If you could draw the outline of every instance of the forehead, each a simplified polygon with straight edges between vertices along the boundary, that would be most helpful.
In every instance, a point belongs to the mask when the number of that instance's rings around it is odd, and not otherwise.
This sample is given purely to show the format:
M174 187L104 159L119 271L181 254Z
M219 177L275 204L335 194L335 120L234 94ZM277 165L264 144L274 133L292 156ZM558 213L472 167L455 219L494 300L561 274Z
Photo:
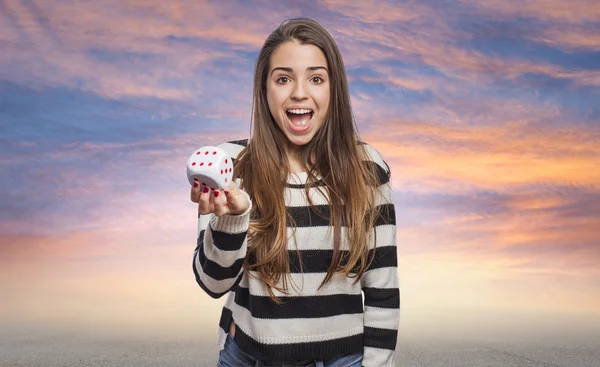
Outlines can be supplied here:
M301 44L296 41L288 41L280 45L275 49L270 58L270 68L272 69L276 67L291 67L296 72L303 72L307 67L318 66L323 66L328 67L324 53L316 46L309 44Z

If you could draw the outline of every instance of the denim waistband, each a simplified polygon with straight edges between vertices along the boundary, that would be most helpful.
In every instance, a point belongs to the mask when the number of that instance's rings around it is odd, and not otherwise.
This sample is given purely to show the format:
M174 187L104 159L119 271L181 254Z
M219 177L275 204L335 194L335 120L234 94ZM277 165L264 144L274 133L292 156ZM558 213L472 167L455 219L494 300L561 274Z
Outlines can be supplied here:
M306 360L290 362L276 362L264 361L260 361L260 366L271 367L303 367L308 366L314 363L314 359L308 359Z

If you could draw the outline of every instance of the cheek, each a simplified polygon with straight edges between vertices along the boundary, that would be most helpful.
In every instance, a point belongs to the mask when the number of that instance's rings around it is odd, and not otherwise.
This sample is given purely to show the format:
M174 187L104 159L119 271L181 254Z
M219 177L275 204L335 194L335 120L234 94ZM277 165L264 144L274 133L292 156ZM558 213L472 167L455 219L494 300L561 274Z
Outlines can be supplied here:
M330 95L328 90L319 94L317 102L319 107L321 111L327 111L329 107L330 101Z
M272 93L273 92L268 89L267 90L267 102L269 109L274 116L275 116L276 104L276 99Z
M276 109L282 105L281 91L279 91L276 89L267 88L267 101L269 105L269 107L272 111Z

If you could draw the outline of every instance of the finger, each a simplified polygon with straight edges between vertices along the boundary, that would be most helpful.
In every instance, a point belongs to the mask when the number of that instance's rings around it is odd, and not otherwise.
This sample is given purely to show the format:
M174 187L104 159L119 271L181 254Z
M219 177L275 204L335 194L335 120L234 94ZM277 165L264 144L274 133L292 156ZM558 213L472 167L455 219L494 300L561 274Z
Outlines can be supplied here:
M213 191L214 212L216 216L221 216L226 214L230 211L229 210L226 204L227 204L226 197L225 199L225 194L221 191L217 189Z
M208 194L209 206L209 211L210 213L214 213L215 209L214 202L214 197L213 190L209 188Z
M207 186L203 185L201 185L201 194L199 195L198 208L198 212L201 214L208 214L211 212L210 209L210 190Z
M201 193L201 188L199 183L197 179L194 179L194 181L191 187L190 194L190 198L192 202L198 203L199 198Z

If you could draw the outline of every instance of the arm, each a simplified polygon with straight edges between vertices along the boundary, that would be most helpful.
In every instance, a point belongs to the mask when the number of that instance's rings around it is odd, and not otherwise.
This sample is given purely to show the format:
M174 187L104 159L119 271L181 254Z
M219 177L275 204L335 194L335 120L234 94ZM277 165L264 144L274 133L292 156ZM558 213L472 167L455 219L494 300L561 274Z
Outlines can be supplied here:
M379 187L379 197L377 201L380 216L375 225L376 242L375 257L371 265L360 280L364 297L364 349L363 366L372 367L394 366L394 358L398 332L400 299L396 237L396 230L395 209L392 199L392 189L389 178L389 167L388 169L385 182Z
M247 249L247 234L249 226L250 211L252 202L245 212L238 215L227 215L217 216L213 213L198 216L197 246L194 252L193 263L193 269L197 283L208 295L214 298L220 298L238 284L242 276L242 267ZM240 190L243 195L250 199L244 191Z

